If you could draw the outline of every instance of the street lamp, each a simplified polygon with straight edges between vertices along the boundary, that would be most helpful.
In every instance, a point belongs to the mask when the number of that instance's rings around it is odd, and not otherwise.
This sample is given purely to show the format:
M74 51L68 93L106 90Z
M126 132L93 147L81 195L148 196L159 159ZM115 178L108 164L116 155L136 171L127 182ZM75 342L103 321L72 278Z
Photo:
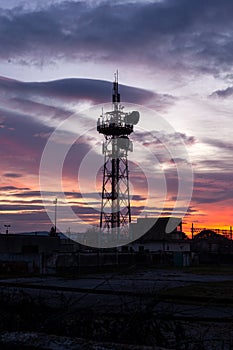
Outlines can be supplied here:
M7 235L9 231L9 227L11 227L11 225L7 224L9 225L5 224L4 226L6 227L6 233Z

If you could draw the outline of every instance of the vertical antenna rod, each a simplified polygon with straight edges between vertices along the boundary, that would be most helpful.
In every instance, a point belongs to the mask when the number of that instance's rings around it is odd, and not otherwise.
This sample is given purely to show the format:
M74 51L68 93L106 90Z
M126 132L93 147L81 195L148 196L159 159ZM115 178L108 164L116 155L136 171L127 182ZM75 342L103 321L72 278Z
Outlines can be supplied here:
M115 75L115 81L113 83L113 89L112 100L113 104L120 103L120 93L118 91L118 69L117 72L113 75Z

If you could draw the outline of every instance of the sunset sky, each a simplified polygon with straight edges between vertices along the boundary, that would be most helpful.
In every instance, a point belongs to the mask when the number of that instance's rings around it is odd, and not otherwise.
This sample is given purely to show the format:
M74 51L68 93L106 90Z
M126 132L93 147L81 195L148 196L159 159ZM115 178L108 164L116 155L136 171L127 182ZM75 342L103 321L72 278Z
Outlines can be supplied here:
M229 0L220 0L96 1L74 1L52 0L46 1L0 0L0 151L1 157L0 232L4 232L4 224L11 224L10 232L38 231L49 230L52 224L45 210L53 218L54 214L53 199L58 197L58 219L64 231L69 229L86 230L86 224L95 224L99 219L101 165L103 161L101 150L102 137L96 132L96 122L103 106L105 112L111 108L111 97L114 72L119 69L121 99L126 111L139 110L141 117L133 136L134 152L129 155L133 221L139 216L175 215L183 216L185 233L189 233L192 221L196 227L228 227L232 225L233 203L233 140L232 136L233 112L233 2ZM47 140L53 147L53 155L44 164L42 156ZM187 206L192 185L192 172L194 177L191 203ZM178 196L180 182L184 191ZM69 207L74 215L70 215Z

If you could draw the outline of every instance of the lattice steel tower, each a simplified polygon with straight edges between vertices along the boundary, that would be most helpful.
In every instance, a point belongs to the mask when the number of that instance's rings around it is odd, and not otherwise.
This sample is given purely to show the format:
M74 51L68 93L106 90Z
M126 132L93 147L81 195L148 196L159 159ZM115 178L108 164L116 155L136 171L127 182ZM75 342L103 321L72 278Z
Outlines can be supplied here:
M104 135L103 150L104 158L103 175L101 212L100 217L100 229L104 232L120 233L125 234L128 230L128 225L131 221L131 215L129 189L129 176L127 155L129 151L133 152L133 145L128 136L133 132L133 128L139 121L139 111L134 111L127 113L123 112L124 107L120 105L120 95L118 91L118 71L115 75L115 81L113 82L112 111L104 113L98 118L97 127L98 132Z

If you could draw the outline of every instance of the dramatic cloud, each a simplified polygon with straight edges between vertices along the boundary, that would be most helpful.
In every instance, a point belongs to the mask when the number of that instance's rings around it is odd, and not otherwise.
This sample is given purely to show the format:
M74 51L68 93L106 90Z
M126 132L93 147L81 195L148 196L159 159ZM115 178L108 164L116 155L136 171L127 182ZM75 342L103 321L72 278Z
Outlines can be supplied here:
M40 161L47 140L61 120L64 120L74 112L69 109L69 103L73 101L77 103L83 100L88 100L92 103L98 103L111 101L111 94L112 86L110 82L87 79L67 79L41 83L26 83L8 79L0 78L0 95L1 105L0 109L1 127L0 151L2 164L6 170L3 175L5 178L14 179L22 177L23 174L38 174ZM65 162L65 166L64 175L76 175L77 168L82 159L91 147L89 137L82 137L75 145L70 145L70 149ZM132 102L141 103L147 99L157 101L160 107L163 102L166 106L165 97L161 95L141 89L127 86L120 86L120 89L126 100ZM61 144L65 140L69 140L69 132L76 132L78 140L80 130L80 124L84 125L87 130L87 124L95 128L96 121L88 117L77 114L77 126L73 125L73 130L67 131L60 137ZM61 107L61 101L68 106L66 109ZM59 145L56 151L59 152Z
M0 45L5 49L1 51L1 59L18 60L23 64L35 63L39 65L43 65L52 60L61 59L72 60L76 59L91 60L89 59L135 62L139 59L150 64L154 63L164 67L171 63L174 68L185 66L202 71L208 71L217 72L232 65L232 50L231 39L233 27L231 15L233 10L233 3L229 0L224 0L220 3L216 0L175 0L171 1L166 0L155 2L101 2L95 3L67 1L30 8L18 7L6 10L2 9L0 17Z
M32 82L24 82L7 79L0 77L0 96L4 100L11 100L11 107L20 108L20 107L26 112L30 113L36 110L39 110L41 114L45 113L50 116L57 116L64 119L67 115L68 111L63 108L56 106L56 104L61 105L67 104L73 102L77 104L81 101L89 101L94 104L111 102L112 83L101 80L75 78L71 79L64 79L53 81L36 83ZM120 85L120 92L124 101L132 103L143 104L152 103L160 108L169 106L174 103L174 98L167 94L159 94L143 89L122 85ZM43 104L38 102L43 98ZM53 106L54 100L56 100L55 106Z
M39 170L41 157L48 139L61 124L55 144L55 152L51 164L55 166L63 147L77 136L63 163L63 186L66 201L87 221L92 222L99 217L96 208L100 205L89 185L92 162L86 170L85 185L82 196L78 176L80 165L91 150L95 159L100 156L102 136L96 132L96 120L102 111L100 106L107 102L111 105L112 83L108 80L118 68L120 72L120 82L125 80L125 85L120 85L121 98L127 110L127 102L147 107L148 114L141 113L140 121L132 137L135 151L129 155L130 180L134 191L131 203L133 215L139 215L147 198L149 178L155 185L152 202L146 204L148 213L156 215L160 212L161 178L165 177L168 195L164 210L167 215L171 212L179 187L178 168L189 169L194 165L195 179L192 205L187 215L188 219L211 216L213 212L217 218L217 206L223 219L231 220L232 196L232 157L233 145L230 134L232 127L233 64L232 25L233 2L229 0L213 0L109 1L77 1L50 0L43 2L36 0L27 3L22 0L3 0L0 5L0 125L1 187L0 205L1 209L1 221L15 221L15 226L28 228L38 224L47 228L51 223L43 209L39 187ZM48 203L60 195L51 176L47 176L52 188L44 194ZM100 192L102 174L100 170L96 180L96 193ZM176 214L181 215L183 211L181 202L176 209ZM74 114L76 118L72 125L65 124ZM166 123L158 123L163 118L172 128L166 128Z

